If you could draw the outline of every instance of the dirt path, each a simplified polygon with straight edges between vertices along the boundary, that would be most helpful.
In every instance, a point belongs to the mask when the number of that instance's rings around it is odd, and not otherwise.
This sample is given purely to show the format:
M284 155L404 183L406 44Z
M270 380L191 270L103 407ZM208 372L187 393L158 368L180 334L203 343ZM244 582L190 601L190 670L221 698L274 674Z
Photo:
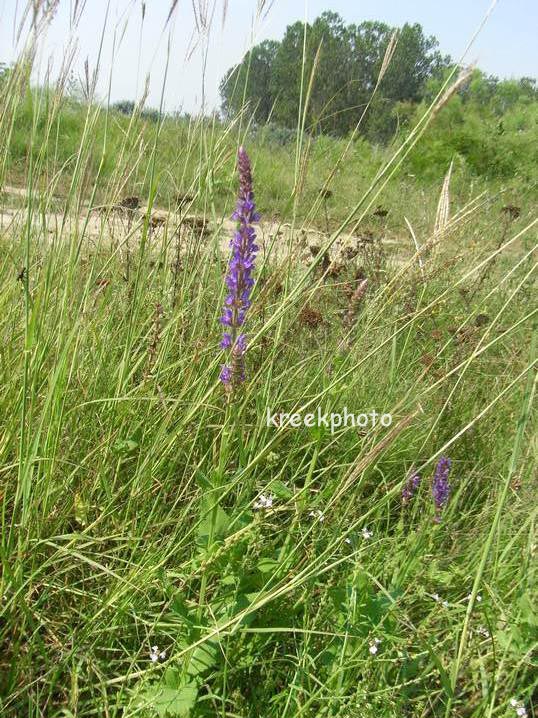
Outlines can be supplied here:
M36 207L32 220L36 230L51 241L65 241L75 233L85 239L90 246L95 245L120 248L128 243L132 245L139 238L147 216L147 207L128 208L115 205L83 210L78 216L57 211L40 212ZM190 240L209 242L211 237L217 235L222 252L226 254L229 250L229 242L235 228L235 222L226 218L219 222L214 222L196 214L169 212L163 209L154 207L149 216L149 237L154 242L164 238L170 241L188 235ZM277 260L283 259L290 251L306 264L318 255L328 238L327 234L315 229L302 227L294 229L288 224L265 220L260 222L257 232L261 253L267 252L271 247L271 256ZM368 233L353 235L343 233L334 244L324 261L341 264L351 261L362 252L366 252L375 245L381 246L393 262L401 263L401 241L386 236L376 237ZM26 189L4 185L0 205L0 235L5 236L10 235L15 239L27 221ZM17 199L22 206L8 206L14 204ZM407 257L411 248L405 247Z

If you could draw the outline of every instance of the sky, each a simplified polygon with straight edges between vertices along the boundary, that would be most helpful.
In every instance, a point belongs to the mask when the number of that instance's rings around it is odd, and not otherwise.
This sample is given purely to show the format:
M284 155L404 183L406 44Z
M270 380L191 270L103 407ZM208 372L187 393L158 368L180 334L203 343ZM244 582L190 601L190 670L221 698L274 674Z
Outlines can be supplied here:
M281 39L287 25L299 20L312 20L324 10L338 12L347 23L359 23L365 20L381 20L395 27L407 22L420 22L426 33L437 36L441 51L459 59L491 7L492 0L270 0L178 0L170 22L165 24L173 0L98 0L59 0L59 9L40 41L34 80L38 83L51 67L53 76L58 72L64 57L69 56L75 83L83 74L84 60L88 61L90 69L99 68L97 90L101 101L140 98L149 79L147 105L192 113L214 110L220 104L218 86L225 71L240 60L249 47L265 39ZM499 0L464 60L464 64L475 63L487 73L503 77L538 76L538 0ZM10 63L19 55L27 32L17 42L17 32L27 0L0 0L0 62ZM83 6L84 10L76 25L72 23L73 8ZM193 2L206 8L207 21L193 10ZM262 13L256 13L260 1L266 6ZM142 5L146 10L142 23Z

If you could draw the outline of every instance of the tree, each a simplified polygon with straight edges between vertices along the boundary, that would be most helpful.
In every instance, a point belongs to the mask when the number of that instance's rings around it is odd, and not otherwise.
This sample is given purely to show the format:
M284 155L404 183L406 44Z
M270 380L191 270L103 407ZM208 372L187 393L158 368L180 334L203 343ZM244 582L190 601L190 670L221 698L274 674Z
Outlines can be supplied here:
M358 25L346 25L336 12L324 12L311 25L298 22L288 26L281 42L266 41L252 48L238 65L225 74L221 86L224 114L234 116L247 102L256 122L266 122L269 118L284 127L293 128L304 111L308 131L344 135L355 127L373 92L393 30L390 26L379 22L365 22ZM439 55L436 38L425 36L420 25L405 25L401 30L392 65L388 68L375 105L389 123L394 105L399 102L420 100L427 81L447 64L448 59ZM379 134L379 125L369 120L363 127Z
M425 36L422 28L418 23L411 25L406 23L399 32L398 41L391 64L389 66L382 84L382 95L392 102L407 101L419 102L422 98L427 81L432 77L439 77L444 69L451 63L450 56L442 56L438 49L438 40L433 36Z
M497 77L491 75L489 76L476 68L471 75L471 79L467 86L460 93L465 101L472 101L482 106L487 106L491 102L497 91L499 81Z
M122 100L116 102L111 105L111 109L115 110L120 113L129 116L133 114L135 109L135 105L134 101L128 100Z
M270 88L273 64L278 47L278 43L273 41L264 41L250 50L245 56L240 64L228 70L220 84L223 111L226 116L232 116L242 109L245 101L249 102L251 111L258 122L266 122L270 116L274 100Z
M357 115L356 98L353 93L352 59L350 49L350 40L349 31L338 14L331 12L325 12L313 23L307 36L310 47L311 61L308 68L309 72L306 79L309 83L312 71L314 76L309 100L308 117L310 129L332 134L344 134L353 123L353 117Z

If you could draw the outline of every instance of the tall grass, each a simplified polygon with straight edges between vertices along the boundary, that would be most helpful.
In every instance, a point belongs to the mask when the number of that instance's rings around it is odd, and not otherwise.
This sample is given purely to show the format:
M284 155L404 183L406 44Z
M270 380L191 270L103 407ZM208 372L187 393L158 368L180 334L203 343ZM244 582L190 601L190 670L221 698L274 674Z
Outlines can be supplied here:
M294 151L250 132L248 113L227 125L206 118L150 123L140 112L127 119L98 105L89 81L86 101L75 103L64 96L66 85L31 87L31 64L51 7L38 3L35 29L25 54L0 87L2 217L0 254L2 571L0 704L3 716L280 716L515 716L517 708L532 716L536 705L536 413L536 227L533 189L516 180L509 190L497 181L473 180L458 160L444 183L449 161L437 178L408 177L407 165L441 119L452 76L401 143L378 151L356 138L348 142L297 134ZM265 219L257 229L261 244L248 323L247 379L230 406L220 381L220 312L236 183L235 152L241 140L249 146L258 205ZM267 413L318 410L391 413L391 427L267 427ZM436 524L430 482L442 454L452 458L451 496ZM413 499L403 502L402 491L413 471L423 478ZM117 206L125 196L137 194L145 210L131 214ZM304 103L314 77L304 77Z

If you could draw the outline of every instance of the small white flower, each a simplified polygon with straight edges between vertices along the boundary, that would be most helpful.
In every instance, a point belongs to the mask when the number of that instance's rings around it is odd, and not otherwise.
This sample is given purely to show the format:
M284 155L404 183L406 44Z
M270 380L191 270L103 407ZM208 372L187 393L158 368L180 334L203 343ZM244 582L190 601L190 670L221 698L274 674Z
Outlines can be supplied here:
M317 518L320 522L323 522L325 517L324 514L321 510L317 509L315 511L311 511L309 512L309 516L313 518Z
M443 607L448 608L449 606L449 604L447 600L443 600L442 603Z
M273 495L267 495L261 494L258 499L258 500L254 502L253 507L255 509L270 509L273 504Z
M160 660L165 660L167 655L165 650L159 652L159 646L155 645L151 647L150 655L150 659L152 663L156 663Z
M434 601L438 602L440 599L440 597L438 593L435 593L431 596Z
M511 707L515 709L516 715L520 718L526 718L527 712L525 707L522 701L517 700L516 698L512 698L509 702Z
M377 638L375 638L372 643L370 643L369 647L369 651L371 655L376 655L378 651L378 647L381 642L381 640Z
M373 532L371 531L366 527L365 526L362 530L362 537L366 540L370 539L373 535Z
M487 628L482 625L477 628L477 633L483 637L486 638L490 638L490 634Z
M350 538L348 537L345 538L345 543L349 545L351 545L351 543L352 543Z
M482 596L479 594L477 594L475 598L475 601L479 603L482 601ZM471 599L472 595L470 594L469 593L466 597L466 600L469 602Z

